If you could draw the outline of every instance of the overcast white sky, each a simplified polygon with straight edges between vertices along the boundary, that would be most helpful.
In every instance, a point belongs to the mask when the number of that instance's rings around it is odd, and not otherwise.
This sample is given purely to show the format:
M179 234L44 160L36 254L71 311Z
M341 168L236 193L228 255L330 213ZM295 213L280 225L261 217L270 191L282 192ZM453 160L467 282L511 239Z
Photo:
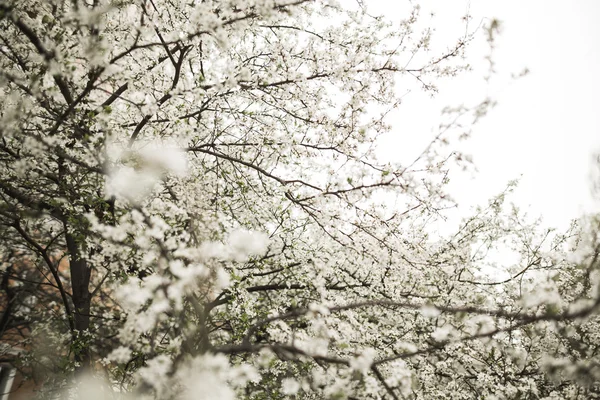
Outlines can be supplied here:
M546 225L565 228L571 219L594 206L590 193L592 153L600 151L600 112L598 99L600 85L600 1L590 0L555 1L551 0L473 0L469 2L464 0L445 1L428 0L421 2L425 17L430 9L437 13L431 23L437 30L439 44L458 34L462 17L469 7L475 27L484 17L502 20L502 32L498 39L494 56L499 74L488 84L482 78L483 70L440 86L440 95L433 99L413 91L391 119L394 129L382 147L385 158L400 160L406 151L414 151L430 138L442 108L490 95L498 101L498 105L475 130L469 148L479 171L476 175L454 176L452 193L465 209L472 205L485 202L491 196L503 190L507 181L522 176L520 187L513 200L522 207L530 207L531 214L543 215ZM402 0L375 0L372 9L376 13L380 11L393 18L404 18L407 2ZM481 65L486 52L485 40L480 40L472 50L470 62ZM530 71L530 75L515 81L510 79L511 73L520 73L526 66Z

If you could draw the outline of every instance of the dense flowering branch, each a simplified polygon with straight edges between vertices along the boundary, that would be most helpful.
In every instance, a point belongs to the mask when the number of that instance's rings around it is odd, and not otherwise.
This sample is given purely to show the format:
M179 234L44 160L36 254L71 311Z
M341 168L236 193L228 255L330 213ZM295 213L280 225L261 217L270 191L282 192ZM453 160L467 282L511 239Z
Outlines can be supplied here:
M414 87L436 94L435 82L470 70L464 58L476 33L468 30L438 50L431 48L433 29L424 25L417 4L398 25L369 14L367 5L354 6L330 1L213 0L203 2L12 0L0 4L0 290L7 309L0 320L0 337L12 347L1 355L28 377L44 376L39 395L53 397L55 389L74 386L73 372L105 372L112 386L141 398L191 398L198 393L221 399L308 398L437 398L461 396L511 398L591 397L596 394L597 369L598 247L594 224L560 235L543 229L505 201L513 185L463 221L451 236L435 232L447 209L456 206L445 191L453 168L471 162L454 144L494 105L493 99L446 108L434 139L409 163L381 162L377 152L378 137L391 131L385 119ZM516 256L498 269L498 248Z

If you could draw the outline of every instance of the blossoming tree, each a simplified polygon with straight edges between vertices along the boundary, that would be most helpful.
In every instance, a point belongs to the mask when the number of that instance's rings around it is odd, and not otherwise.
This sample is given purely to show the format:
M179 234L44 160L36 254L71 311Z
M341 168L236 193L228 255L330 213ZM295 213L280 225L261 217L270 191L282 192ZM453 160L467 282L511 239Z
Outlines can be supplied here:
M449 236L436 235L432 227L453 204L445 192L450 167L467 159L452 147L453 137L464 136L493 102L447 109L438 135L411 164L381 163L376 156L377 137L389 130L384 116L402 102L398 82L435 93L435 82L469 70L463 58L476 30L469 27L442 52L430 50L431 28L415 33L420 9L416 4L399 25L370 14L366 5L304 0L5 0L0 3L0 249L4 310L0 327L3 357L39 383L38 394L52 397L56 387L70 387L81 371L103 376L110 384L97 390L160 399L393 398L588 398L599 391L598 340L598 245L593 224L560 235L545 231L515 208L505 206L505 192L478 209ZM518 255L499 278L486 272L497 259L488 254L500 246Z

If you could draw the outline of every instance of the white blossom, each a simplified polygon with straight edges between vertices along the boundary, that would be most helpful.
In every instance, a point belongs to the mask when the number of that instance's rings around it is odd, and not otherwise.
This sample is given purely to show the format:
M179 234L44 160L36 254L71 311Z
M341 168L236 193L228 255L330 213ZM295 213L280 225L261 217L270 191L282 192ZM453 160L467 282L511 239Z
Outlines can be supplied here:
M300 389L300 383L296 380L292 378L284 378L282 381L282 393L286 395L293 395L297 394Z
M112 351L107 357L108 360L113 361L117 363L125 363L129 361L131 357L132 353L131 349L128 348L123 346L120 346Z
M240 229L232 232L228 237L227 244L231 252L232 259L239 261L244 261L250 256L257 256L262 255L267 251L269 243L269 239L266 234L258 232L252 232Z
M452 330L450 326L446 325L446 326L439 327L432 332L431 337L435 340L439 342L441 342L447 340Z
M354 370L363 374L366 374L369 370L377 353L375 349L368 348L364 350L357 356L353 358L350 362L350 368Z

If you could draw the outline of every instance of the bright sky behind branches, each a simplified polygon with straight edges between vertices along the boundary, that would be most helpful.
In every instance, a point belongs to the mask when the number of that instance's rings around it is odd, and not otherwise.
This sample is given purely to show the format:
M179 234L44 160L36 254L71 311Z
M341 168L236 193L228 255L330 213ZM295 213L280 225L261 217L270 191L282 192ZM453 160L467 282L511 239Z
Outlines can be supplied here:
M501 21L501 33L497 38L493 56L497 73L488 83L483 79L487 66L483 56L489 53L483 28L477 34L477 39L470 49L468 62L474 65L475 71L439 84L440 94L433 99L415 89L407 95L405 103L390 117L394 132L385 138L380 153L391 160L413 159L434 135L441 109L447 105L470 104L489 95L499 103L484 120L476 126L473 137L465 147L473 156L478 173L453 174L451 183L453 195L465 211L472 205L483 203L490 197L502 191L509 180L522 176L518 190L512 199L521 207L529 207L531 215L542 215L547 225L565 228L571 219L595 207L590 194L590 174L594 152L600 151L600 114L598 96L600 85L600 2L592 0L560 1L497 1L487 0L445 1L422 1L422 19L435 29L432 46L433 50L451 44L461 32L461 19L468 10L472 16L470 30L495 18ZM406 2L398 1L394 7L389 1L376 0L370 8L371 13L399 19L406 17ZM526 76L515 80L510 75L521 73L525 67L531 72ZM432 20L429 11L436 11Z

